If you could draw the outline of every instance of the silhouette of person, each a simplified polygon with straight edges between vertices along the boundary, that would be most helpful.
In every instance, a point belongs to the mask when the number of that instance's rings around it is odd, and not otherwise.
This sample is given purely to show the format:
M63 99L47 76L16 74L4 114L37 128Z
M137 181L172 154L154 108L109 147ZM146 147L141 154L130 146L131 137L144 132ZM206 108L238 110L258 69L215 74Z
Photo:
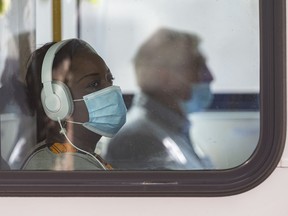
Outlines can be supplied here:
M115 169L124 169L143 170L147 169L168 170L180 170L211 169L213 165L209 158L197 147L191 141L189 131L191 126L187 116L190 112L198 111L208 106L213 98L210 89L210 84L213 78L198 47L199 43L199 39L196 35L188 33L165 28L161 28L154 33L150 38L141 45L134 59L134 63L137 81L141 91L134 98L132 107L129 111L127 117L127 122L119 132L108 144L107 151L105 159L110 162Z

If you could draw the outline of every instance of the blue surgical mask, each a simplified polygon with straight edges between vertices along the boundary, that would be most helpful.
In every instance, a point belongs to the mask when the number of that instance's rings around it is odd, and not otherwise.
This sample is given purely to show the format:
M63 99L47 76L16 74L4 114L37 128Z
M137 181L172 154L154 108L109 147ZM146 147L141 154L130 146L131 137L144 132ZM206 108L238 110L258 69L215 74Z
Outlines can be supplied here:
M190 113L202 111L210 105L213 99L213 95L211 92L209 83L200 83L196 84L193 84L191 88L191 99L188 100L182 103L181 105L183 109L186 113Z
M113 137L120 129L124 125L126 121L126 115L127 111L122 95L120 87L116 86L112 86L105 88L87 95L83 96L83 99L73 100L76 101L84 101L86 105L89 115L89 122L82 123L70 121L70 122L75 123L82 124L86 128L98 134L108 137Z

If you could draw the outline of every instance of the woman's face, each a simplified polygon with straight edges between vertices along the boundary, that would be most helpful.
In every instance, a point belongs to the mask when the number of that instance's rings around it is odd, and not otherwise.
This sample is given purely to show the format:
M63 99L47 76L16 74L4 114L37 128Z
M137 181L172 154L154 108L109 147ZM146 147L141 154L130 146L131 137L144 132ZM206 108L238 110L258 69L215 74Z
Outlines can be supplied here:
M68 83L67 84L71 92L73 99L82 99L84 96L100 90L110 86L113 84L113 77L109 69L102 58L98 54L86 50L77 53L73 58L71 63L70 70L67 76ZM79 102L74 102L74 111L72 115L73 121L82 122L87 122L89 119L88 113L84 100Z
M111 86L113 83L113 77L109 69L102 58L100 56L86 48L79 50L71 59L67 59L63 61L61 65L53 74L53 79L59 80L63 82L65 76L65 82L69 89L73 100L79 99L83 99L83 96L87 95L105 88ZM69 121L84 123L89 121L89 116L87 108L85 102L82 100L77 102L73 101L74 106L74 110L71 116L69 117L66 128L71 140L77 144L81 148L89 151L93 151L97 142L101 137L101 136L83 127L82 125L70 123Z

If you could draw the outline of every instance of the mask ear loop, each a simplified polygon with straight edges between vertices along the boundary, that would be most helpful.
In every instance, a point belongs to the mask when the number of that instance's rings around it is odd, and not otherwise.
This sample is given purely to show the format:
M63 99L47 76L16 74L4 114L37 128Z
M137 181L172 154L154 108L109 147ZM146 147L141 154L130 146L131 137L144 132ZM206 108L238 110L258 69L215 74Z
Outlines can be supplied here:
M63 127L59 117L57 119L61 129L60 132L62 134L63 134L69 143L70 144L76 149L77 149L77 150L89 155L97 161L105 171L106 170L108 169L102 164L102 162L98 159L92 154L86 151L79 148L72 143L68 137L66 133L66 129L64 128Z

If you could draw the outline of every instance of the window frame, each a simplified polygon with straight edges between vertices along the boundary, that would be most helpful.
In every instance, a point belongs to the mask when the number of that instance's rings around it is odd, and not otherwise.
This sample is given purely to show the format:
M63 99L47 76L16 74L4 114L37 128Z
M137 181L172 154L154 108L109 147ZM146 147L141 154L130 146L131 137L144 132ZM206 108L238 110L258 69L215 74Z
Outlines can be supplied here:
M277 166L282 154L285 145L286 129L286 0L259 0L260 8L260 106L260 135L259 142L255 151L248 161L241 165L232 169L225 170L197 171L114 171L110 172L104 171L75 171L69 172L55 171L0 171L0 196L67 196L71 197L80 196L96 196L100 197L105 196L148 196L199 197L224 196L238 194L249 190L255 187L265 180L273 171Z

